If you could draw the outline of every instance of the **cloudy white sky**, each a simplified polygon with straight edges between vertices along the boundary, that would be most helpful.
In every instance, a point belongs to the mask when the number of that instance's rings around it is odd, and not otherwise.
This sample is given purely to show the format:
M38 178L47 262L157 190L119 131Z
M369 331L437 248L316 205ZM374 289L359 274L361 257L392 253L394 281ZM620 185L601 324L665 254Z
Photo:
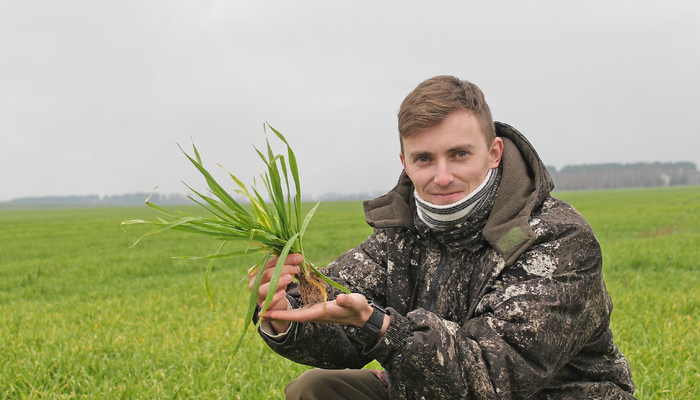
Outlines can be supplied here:
M203 181L173 143L189 146L192 136L207 166L222 165L248 183L260 164L252 145L264 146L263 125L265 120L285 134L298 155L305 194L368 192L391 189L400 171L396 119L399 103L420 81L439 74L451 74L478 84L485 92L495 119L514 125L531 140L546 164L559 168L570 164L691 161L700 165L700 2L694 1L410 1L165 1L128 0L110 1L0 0L0 202L22 197L150 192L156 185L163 194L188 192L180 180L202 189Z

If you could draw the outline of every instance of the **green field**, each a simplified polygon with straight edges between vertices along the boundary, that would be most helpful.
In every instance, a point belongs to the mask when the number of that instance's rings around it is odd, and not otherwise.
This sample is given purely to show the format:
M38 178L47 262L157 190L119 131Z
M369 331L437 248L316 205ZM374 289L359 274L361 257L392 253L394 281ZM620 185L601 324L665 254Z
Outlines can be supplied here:
M247 296L247 283L240 281L255 258L224 260L217 264L211 278L216 306L213 313L203 287L205 262L171 259L177 255L202 255L216 251L216 244L209 239L169 232L147 238L131 249L131 245L146 229L132 226L126 234L119 225L122 220L152 217L153 212L145 207L138 208L26 210L0 210L0 398L216 398L267 399L282 398L282 387L306 368L272 354L254 334L233 362L229 356L242 328ZM612 323L616 341L631 362L640 399L700 399L700 274L700 186L657 189L556 193L576 207L591 223L603 246L607 287L615 304ZM308 229L305 247L311 260L325 264L363 240L372 230L364 224L360 202L323 202Z

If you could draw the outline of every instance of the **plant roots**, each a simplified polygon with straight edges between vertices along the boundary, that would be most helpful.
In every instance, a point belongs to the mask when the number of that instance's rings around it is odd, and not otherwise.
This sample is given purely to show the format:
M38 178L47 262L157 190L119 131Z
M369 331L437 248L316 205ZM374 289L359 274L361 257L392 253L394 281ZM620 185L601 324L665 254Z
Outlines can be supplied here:
M298 282L298 287L302 302L306 305L310 305L320 303L325 303L327 300L327 290L329 287L325 282L312 271L308 270L309 271L303 271L296 275Z

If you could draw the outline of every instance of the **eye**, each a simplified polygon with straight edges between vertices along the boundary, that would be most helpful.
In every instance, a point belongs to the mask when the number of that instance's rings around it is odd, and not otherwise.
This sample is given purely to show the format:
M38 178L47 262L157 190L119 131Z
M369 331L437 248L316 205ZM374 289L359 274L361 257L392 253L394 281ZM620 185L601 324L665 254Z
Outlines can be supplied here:
M419 163L427 163L429 160L430 159L426 156L419 156L421 157L417 157L416 160Z
M455 154L457 158L462 158L467 156L469 154L465 151L459 151L455 153Z

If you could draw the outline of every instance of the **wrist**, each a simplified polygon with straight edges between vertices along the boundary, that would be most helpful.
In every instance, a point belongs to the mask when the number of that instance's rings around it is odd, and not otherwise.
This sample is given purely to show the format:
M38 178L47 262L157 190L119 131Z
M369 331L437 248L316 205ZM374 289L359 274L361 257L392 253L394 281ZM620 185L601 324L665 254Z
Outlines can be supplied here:
M372 310L371 314L367 319L365 323L361 326L348 325L344 326L344 330L348 338L364 345L369 345L376 342L381 335L383 329L386 324L388 326L384 309L375 303L370 301L367 303Z
M366 325L368 321L371 317L374 312L374 308L368 302L365 309L360 313L359 321L355 321L358 323L351 324L354 326L361 327L367 326Z
M287 321L277 320L270 320L270 326L275 333L275 334L279 334L284 333L288 331L291 323ZM289 310L294 309L288 299L285 299L285 301L280 303L284 304L285 308L279 307L275 307L278 309Z
M383 323L378 336L378 339L381 339L384 335L389 326L391 321L391 317L387 314L385 314L384 317Z

